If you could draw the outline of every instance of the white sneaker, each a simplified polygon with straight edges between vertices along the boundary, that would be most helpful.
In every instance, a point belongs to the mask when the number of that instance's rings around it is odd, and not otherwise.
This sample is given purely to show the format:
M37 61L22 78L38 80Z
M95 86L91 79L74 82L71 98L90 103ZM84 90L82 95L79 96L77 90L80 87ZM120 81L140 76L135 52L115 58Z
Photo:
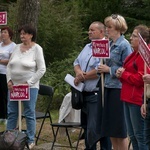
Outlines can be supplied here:
M5 125L7 125L7 119L5 119L4 122Z
M35 143L31 143L30 142L29 147L30 150L34 148L33 147L35 146Z

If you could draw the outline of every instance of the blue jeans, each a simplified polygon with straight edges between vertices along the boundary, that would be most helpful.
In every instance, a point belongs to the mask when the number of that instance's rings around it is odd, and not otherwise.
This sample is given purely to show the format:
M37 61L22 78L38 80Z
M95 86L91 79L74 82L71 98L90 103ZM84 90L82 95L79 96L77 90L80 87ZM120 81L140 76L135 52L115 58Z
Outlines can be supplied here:
M35 141L34 140L34 139L36 131L36 123L35 112L36 100L37 102L38 89L36 88L30 88L30 100L28 101L21 101L23 102L24 112L26 119L27 128L26 132L28 137L28 142L29 144ZM15 129L17 127L18 115L18 101L10 101L9 98L9 93L8 95L8 115L7 130Z
M131 141L132 142L133 150L148 150L148 148L145 142L144 129L144 120L141 115L140 106L134 104L128 103L125 102L124 105L125 119L126 121L127 131Z

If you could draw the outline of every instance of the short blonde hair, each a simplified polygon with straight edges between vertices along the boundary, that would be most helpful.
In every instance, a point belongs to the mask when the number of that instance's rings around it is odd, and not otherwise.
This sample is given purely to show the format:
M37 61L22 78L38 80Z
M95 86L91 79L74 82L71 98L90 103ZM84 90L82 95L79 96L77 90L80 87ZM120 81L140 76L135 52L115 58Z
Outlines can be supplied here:
M126 21L123 16L122 16L118 14L112 14L112 15L105 18L104 23L106 26L110 26L111 23L113 23L115 27L115 29L121 32L121 34L123 34L127 31L128 27Z

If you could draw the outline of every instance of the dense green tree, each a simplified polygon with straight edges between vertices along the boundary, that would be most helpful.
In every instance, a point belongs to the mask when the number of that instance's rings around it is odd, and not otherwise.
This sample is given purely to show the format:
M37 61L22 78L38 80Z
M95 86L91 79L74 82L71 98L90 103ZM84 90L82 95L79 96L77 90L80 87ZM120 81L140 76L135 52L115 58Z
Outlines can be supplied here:
M7 11L10 3L13 3L17 1L18 0L0 0L0 11Z
M76 50L79 51L79 45L82 45L83 40L82 37L82 30L79 6L77 4L74 0L67 2L63 1L59 2L55 1L43 0L45 1L41 1L41 13L39 17L38 32L38 41L42 46L44 49L46 60L47 63L67 58L70 55L68 54L74 51L72 50Z
M37 22L38 33L37 42L43 47L47 66L47 72L41 82L54 86L56 90L55 95L58 99L62 99L62 98L69 90L69 86L64 82L64 78L67 73L73 74L73 68L72 63L75 58L84 45L84 44L88 42L88 33L87 35L88 28L91 22L98 20L103 22L105 17L115 13L118 13L124 16L127 22L129 28L128 33L132 33L133 27L139 24L145 24L150 26L150 17L149 13L150 7L150 0L91 0L93 1L87 0L40 0L40 13ZM18 24L18 18L16 18L17 11L21 4L18 3L18 0L17 3L10 3L8 13L8 23L15 31ZM21 20L24 16L22 12L20 12ZM0 3L0 11L2 7L3 9L2 3ZM29 0L22 0L22 2L27 1L29 2ZM34 14L36 18L38 14ZM32 21L31 17L28 21ZM32 11L35 9L31 7ZM28 11L29 9L25 10Z

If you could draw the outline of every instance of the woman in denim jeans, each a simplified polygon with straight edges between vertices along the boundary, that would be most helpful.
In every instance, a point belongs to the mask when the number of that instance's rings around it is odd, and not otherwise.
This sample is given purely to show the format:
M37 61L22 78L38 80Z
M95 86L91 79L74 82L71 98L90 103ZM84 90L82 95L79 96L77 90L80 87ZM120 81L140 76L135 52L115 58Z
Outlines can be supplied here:
M30 25L23 25L19 30L20 36L22 43L17 45L14 50L12 54L9 62L7 68L7 80L9 92L13 90L13 85L25 84L29 85L30 89L30 97L29 101L23 101L24 110L25 118L26 118L27 130L26 132L28 137L28 142L27 140L30 149L32 149L35 144L34 141L36 126L35 109L38 92L40 78L42 77L46 70L42 47L36 43L35 42L36 36L36 32L35 28ZM8 96L8 117L7 130L9 130L13 129L17 127L18 111L18 102L16 101L10 101L10 99Z
M124 38L123 34L125 33L127 29L127 25L125 20L123 16L116 14L114 14L104 19L106 20L104 20L106 27L106 32L109 39L111 39L110 44L110 58L105 60L105 64L98 67L98 72L101 73L105 73L105 87L104 92L105 90L104 97L104 105L103 112L102 127L101 132L102 130L102 136L110 137L113 147L116 150L127 150L127 134L124 115L123 108L123 103L120 99L121 83L117 77L116 76L116 70L123 65L123 62L128 55L132 53L132 49L128 41Z
M144 74L144 62L141 56L138 51L139 45L139 38L138 33L140 33L145 42L148 42L149 38L149 31L147 26L143 25L139 25L134 28L134 29L130 38L131 42L131 46L133 47L134 51L131 55L127 57L124 63L123 68L118 69L116 74L122 83L121 98L122 101L124 101L124 108L126 123L127 127L127 131L131 141L132 142L133 150L148 150L148 148L146 144L145 145L144 134L144 118L142 117L140 109L143 101L144 85L144 83L142 77Z

